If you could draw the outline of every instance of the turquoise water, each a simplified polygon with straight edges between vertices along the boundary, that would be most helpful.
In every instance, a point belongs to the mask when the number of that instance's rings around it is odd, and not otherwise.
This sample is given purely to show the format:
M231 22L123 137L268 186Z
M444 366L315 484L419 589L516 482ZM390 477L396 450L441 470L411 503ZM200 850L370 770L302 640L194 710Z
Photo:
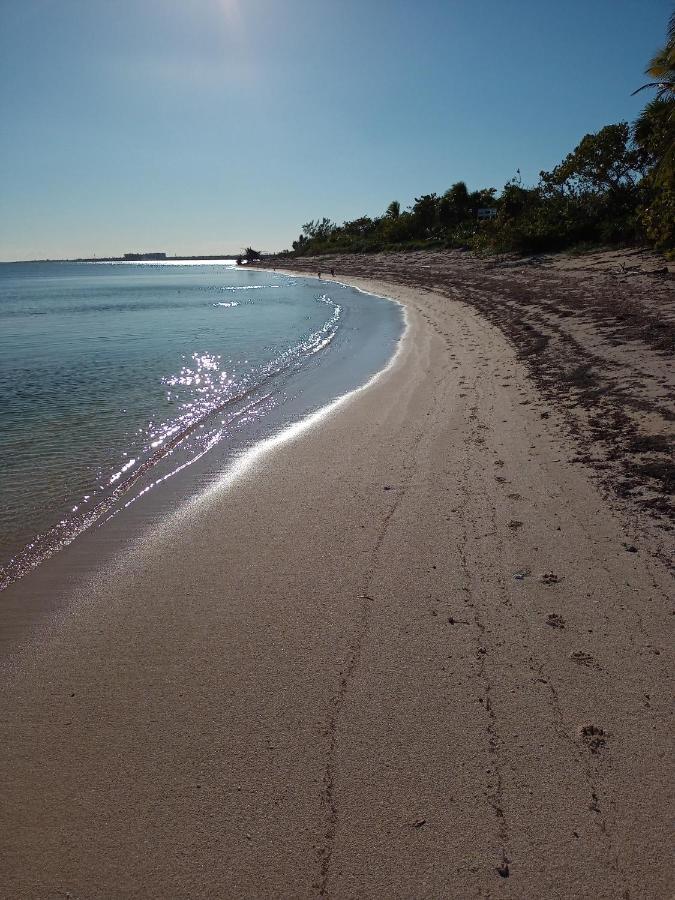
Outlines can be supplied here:
M233 452L361 383L389 359L403 326L398 306L333 283L220 264L130 264L24 263L0 265L0 497L0 559L5 584L89 526L124 508L209 453L211 470L225 464Z

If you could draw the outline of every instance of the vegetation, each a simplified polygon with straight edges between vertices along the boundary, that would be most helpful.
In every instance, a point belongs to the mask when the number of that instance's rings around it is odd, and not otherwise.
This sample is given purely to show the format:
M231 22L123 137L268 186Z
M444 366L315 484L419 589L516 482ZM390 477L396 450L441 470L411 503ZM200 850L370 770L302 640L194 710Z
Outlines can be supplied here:
M236 259L236 264L241 265L245 263L249 264L257 262L262 258L261 252L256 250L251 247L247 247L245 250L243 255L239 255Z
M655 54L644 73L655 79L638 88L634 93L650 88L658 89L657 99L666 99L675 97L675 13L673 13L669 21L666 45Z
M455 182L443 195L424 194L405 210L394 200L379 218L364 216L339 225L326 218L306 223L292 249L297 255L443 247L467 248L482 252L541 252L594 244L627 244L647 241L660 251L675 253L675 13L669 23L667 45L654 56L645 72L653 79L637 90L654 89L658 92L632 126L625 122L608 125L593 134L589 134L550 172L542 171L537 186L525 187L519 173L498 193L494 187L470 192L463 181Z

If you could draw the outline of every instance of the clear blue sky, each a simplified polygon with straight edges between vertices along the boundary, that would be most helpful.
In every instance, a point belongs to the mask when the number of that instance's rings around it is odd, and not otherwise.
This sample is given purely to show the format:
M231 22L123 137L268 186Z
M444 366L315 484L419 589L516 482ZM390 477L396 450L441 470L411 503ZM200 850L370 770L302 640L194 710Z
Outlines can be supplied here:
M443 190L463 178L471 188L502 185L520 168L526 182L535 183L540 169L552 167L587 133L611 122L634 119L649 95L631 96L652 53L664 43L670 0L164 0L0 0L0 259L72 256L158 249L173 253L236 251L249 243L267 250L288 247L305 221L325 215L337 221L382 212L393 198L406 207L420 193Z

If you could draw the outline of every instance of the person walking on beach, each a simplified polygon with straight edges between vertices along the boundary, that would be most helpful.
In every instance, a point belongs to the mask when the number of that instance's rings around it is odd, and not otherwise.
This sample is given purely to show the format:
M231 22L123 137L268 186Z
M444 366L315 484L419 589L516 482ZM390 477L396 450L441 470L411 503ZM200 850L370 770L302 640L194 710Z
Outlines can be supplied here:
M331 277L335 277L335 271L332 267L330 271Z
M321 279L321 271L319 270L317 274L319 279Z

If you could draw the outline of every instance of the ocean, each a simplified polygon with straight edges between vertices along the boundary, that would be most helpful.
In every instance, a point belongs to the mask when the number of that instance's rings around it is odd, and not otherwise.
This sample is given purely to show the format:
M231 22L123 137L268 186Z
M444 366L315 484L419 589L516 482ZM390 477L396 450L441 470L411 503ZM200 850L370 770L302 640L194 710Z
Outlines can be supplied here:
M403 329L402 309L395 303L336 283L237 266L228 262L158 263L0 263L0 588L9 584L85 532L143 508L149 525L216 479L247 449L365 382L391 358Z

